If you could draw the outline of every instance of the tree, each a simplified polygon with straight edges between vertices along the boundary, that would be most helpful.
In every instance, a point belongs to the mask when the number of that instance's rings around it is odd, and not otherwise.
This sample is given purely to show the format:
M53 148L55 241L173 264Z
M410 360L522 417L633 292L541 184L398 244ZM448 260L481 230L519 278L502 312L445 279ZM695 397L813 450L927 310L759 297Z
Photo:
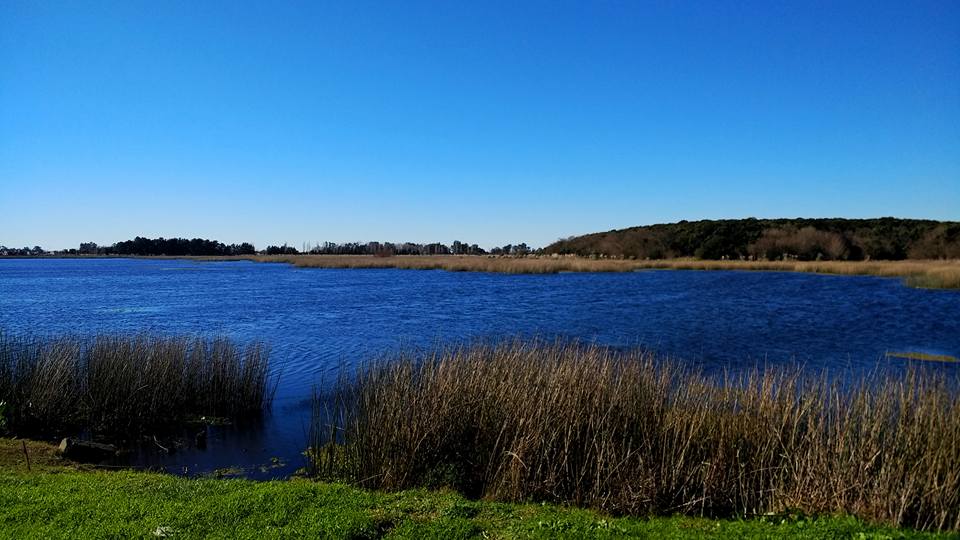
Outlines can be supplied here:
M284 243L282 246L269 246L266 250L266 255L295 255L300 253L295 248Z

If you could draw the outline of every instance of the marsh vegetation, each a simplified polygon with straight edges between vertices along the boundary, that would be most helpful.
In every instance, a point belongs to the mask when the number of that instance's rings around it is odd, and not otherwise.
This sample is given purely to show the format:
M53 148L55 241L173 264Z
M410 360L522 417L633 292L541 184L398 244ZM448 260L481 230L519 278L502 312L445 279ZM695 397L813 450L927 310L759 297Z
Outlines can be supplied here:
M960 401L955 380L937 371L918 369L851 380L783 368L757 369L740 375L717 378L667 362L641 351L622 353L596 347L551 343L513 342L438 350L422 355L404 355L376 362L343 379L333 398L317 399L312 451L314 473L321 478L347 481L367 488L397 490L423 486L449 486L471 496L508 501L547 501L596 508L616 514L659 515L751 516L792 510L812 514L852 514L871 521L923 529L960 530Z
M387 268L512 273L519 274L543 274L567 272L626 272L649 269L695 270L740 270L802 272L844 275L868 275L903 278L908 285L931 288L960 288L960 260L848 261L761 261L681 259L647 260L613 259L566 256L495 257L491 256L395 256L391 257L314 255L281 256L251 256L242 258L262 262L286 263L305 268ZM205 260L226 260L221 257Z
M57 435L88 429L97 434L113 438L133 437L146 431L174 427L189 418L205 415L233 418L259 413L269 406L272 396L269 372L269 355L263 346L255 343L242 347L224 338L206 339L179 337L101 335L90 339L74 337L38 338L0 334L0 401L4 401L7 431L20 435Z

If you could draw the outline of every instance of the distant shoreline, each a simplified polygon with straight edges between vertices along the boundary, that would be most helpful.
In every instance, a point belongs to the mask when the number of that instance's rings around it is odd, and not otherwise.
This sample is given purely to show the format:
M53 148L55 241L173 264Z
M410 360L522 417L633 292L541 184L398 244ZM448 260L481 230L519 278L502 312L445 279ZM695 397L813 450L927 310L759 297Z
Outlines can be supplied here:
M960 260L846 261L760 261L677 259L645 260L613 259L596 259L572 256L542 256L510 257L441 255L437 256L397 256L389 257L337 255L304 255L278 256L251 256L194 258L200 260L231 260L244 259L260 262L285 263L304 268L389 268L536 274L570 272L624 272L653 269L692 270L730 270L800 272L840 275L867 275L904 278L906 285L925 288L960 289Z
M40 256L5 256L0 259L108 259L113 258L170 260L181 259L200 261L247 261L290 264L300 268L359 269L389 268L419 270L435 270L527 274L544 274L568 272L627 272L639 270L728 270L797 272L839 275L865 275L903 278L908 286L924 288L960 289L960 259L941 260L851 261L762 261L678 259L639 260L538 255L520 257L479 255L399 255L384 257L372 255L252 255L230 256L141 256L119 255L44 255Z

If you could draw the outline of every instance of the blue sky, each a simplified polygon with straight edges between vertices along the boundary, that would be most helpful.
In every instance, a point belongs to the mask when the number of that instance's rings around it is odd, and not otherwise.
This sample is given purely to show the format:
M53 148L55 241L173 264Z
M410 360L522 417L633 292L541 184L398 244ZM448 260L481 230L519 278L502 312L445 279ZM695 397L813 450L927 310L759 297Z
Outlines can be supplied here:
M10 0L0 3L0 244L74 248L81 241L111 243L137 235L203 237L258 244L315 241L469 241L488 246L519 242L540 246L567 235L682 219L757 217L904 217L960 219L960 2L941 2L371 2L45 2Z

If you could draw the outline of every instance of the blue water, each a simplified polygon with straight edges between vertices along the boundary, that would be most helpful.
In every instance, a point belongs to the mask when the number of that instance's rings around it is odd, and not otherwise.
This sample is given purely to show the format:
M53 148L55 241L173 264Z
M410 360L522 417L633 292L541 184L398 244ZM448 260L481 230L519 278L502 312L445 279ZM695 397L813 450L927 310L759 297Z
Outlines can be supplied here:
M463 340L517 336L564 337L616 347L642 346L683 361L697 363L708 369L734 369L765 364L800 363L813 368L867 370L884 361L886 351L915 351L960 356L960 291L908 289L898 279L789 273L665 271L590 274L522 275L380 269L362 270L304 269L270 263L115 259L0 259L0 328L16 333L47 334L137 333L224 335L243 341L260 340L269 344L279 386L273 410L260 430L236 432L224 427L214 433L205 451L186 449L171 456L145 455L137 459L175 472L200 473L224 466L239 466L255 477L283 476L303 464L299 454L305 446L311 388L328 386L340 371L371 357L403 347L424 347ZM282 467L271 464L271 457L281 457Z

